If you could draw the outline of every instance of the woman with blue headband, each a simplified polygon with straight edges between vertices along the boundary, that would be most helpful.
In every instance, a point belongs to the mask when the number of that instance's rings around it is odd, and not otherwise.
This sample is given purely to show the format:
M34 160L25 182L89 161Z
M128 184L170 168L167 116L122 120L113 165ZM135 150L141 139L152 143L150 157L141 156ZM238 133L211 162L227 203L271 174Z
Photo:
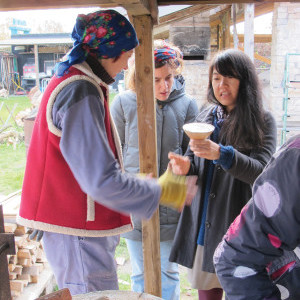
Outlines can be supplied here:
M130 213L134 213L141 218L149 219L156 210L159 202L175 207L182 207L188 191L185 182L179 176L172 181L176 184L148 179L141 179L122 172L123 166L121 150L117 133L111 119L108 104L108 84L114 82L114 77L122 70L127 68L127 63L138 43L134 28L126 18L114 10L103 10L87 15L79 15L72 34L74 45L64 61L58 64L53 77L44 93L36 120L29 149L23 187L18 223L36 230L44 231L43 244L47 258L54 273L59 288L69 288L72 295L101 290L118 290L118 282L114 255L120 234L132 230ZM178 188L183 191L175 204L170 196L172 192L171 188Z
M183 64L181 51L173 45L162 40L154 40L155 80L156 115L157 135L157 144L158 172L160 176L167 168L169 160L168 157L168 152L173 151L181 154L185 152L188 144L188 137L183 133L182 126L186 123L193 121L197 114L198 110L195 100L185 93L185 82L183 78L180 74ZM137 117L136 113L137 107L135 88L134 71L134 63L129 68L126 78L127 87L130 89L116 96L111 107L111 112L117 127L121 141L123 152L125 171L132 173L139 173L139 157L137 123ZM160 220L160 242L161 264L162 292L162 298L166 300L178 300L180 296L180 286L178 264L169 262L169 256L180 213L172 209L161 205L159 208ZM140 292L144 292L144 276L142 242L142 233L141 218L133 213L134 230L123 235L126 239L127 247L129 251L132 269L131 282L133 291Z

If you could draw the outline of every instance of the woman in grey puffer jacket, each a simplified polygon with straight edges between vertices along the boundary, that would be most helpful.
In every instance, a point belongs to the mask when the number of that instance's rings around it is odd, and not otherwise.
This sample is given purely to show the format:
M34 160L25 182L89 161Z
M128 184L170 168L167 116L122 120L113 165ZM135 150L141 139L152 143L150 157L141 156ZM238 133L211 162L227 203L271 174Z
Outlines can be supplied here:
M182 126L186 123L192 122L198 113L196 101L189 96L185 94L185 83L184 79L180 74L182 63L181 53L178 48L163 41L159 40L155 42L155 49L154 53L155 61L155 96L157 100L156 109L158 173L162 175L167 168L169 160L167 155L171 151L180 154L184 154L188 145L189 139L183 131ZM111 107L111 113L115 122L120 138L123 150L124 166L126 172L135 173L139 173L138 125L137 122L137 107L134 83L134 66L131 66L127 78L127 85L130 89L116 96ZM179 213L176 211L161 205L159 209L160 217L160 238L162 278L162 295L163 299L178 300L180 295L178 265L169 262L169 256L179 217ZM144 291L142 240L142 230L141 221L132 216L134 223L134 230L122 236L125 237L131 260L132 268L132 289L137 292Z

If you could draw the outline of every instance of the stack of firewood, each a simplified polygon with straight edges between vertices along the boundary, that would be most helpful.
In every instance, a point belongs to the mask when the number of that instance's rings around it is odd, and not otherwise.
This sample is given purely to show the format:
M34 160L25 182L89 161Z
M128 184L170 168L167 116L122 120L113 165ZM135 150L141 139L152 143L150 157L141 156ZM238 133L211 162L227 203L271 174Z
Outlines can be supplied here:
M15 241L16 255L7 255L11 291L12 297L18 297L23 300L22 296L22 292L25 291L25 287L39 282L40 274L47 265L45 254L43 250L41 242L29 239L30 230L27 228L16 224L16 217L18 213L20 204L20 195L21 190L11 194L1 201L0 202L3 207L4 221L5 233L13 233L15 237Z
M31 283L37 283L38 281L39 275L43 270L45 266L46 260L42 247L41 243L34 240L30 240L28 230L27 228L13 223L5 223L5 233L14 233L15 239L16 255L8 255L8 263L10 283L12 297L18 297L23 291L24 287Z

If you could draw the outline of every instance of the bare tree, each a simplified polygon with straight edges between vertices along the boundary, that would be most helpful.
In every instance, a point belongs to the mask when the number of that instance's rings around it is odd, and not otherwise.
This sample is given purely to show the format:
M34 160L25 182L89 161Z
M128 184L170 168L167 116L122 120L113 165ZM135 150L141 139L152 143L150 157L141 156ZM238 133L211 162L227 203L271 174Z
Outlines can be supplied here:
M36 30L35 29L36 33L63 33L64 31L62 24L59 23L55 21L51 20L46 20L42 23L39 23L39 24Z

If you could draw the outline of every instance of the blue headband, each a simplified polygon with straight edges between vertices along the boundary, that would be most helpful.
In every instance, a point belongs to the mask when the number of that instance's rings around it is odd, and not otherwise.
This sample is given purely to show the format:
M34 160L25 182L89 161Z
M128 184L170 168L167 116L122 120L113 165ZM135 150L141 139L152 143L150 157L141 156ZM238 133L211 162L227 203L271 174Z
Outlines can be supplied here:
M138 45L138 41L135 30L129 21L121 14L114 10L101 10L97 12L84 15L78 15L72 34L72 37L74 41L73 47L68 55L66 60L57 64L55 68L55 74L59 77L63 76L66 71L74 64L77 64L85 61L89 53L96 56L99 59L112 58L117 57L122 53L133 49Z

